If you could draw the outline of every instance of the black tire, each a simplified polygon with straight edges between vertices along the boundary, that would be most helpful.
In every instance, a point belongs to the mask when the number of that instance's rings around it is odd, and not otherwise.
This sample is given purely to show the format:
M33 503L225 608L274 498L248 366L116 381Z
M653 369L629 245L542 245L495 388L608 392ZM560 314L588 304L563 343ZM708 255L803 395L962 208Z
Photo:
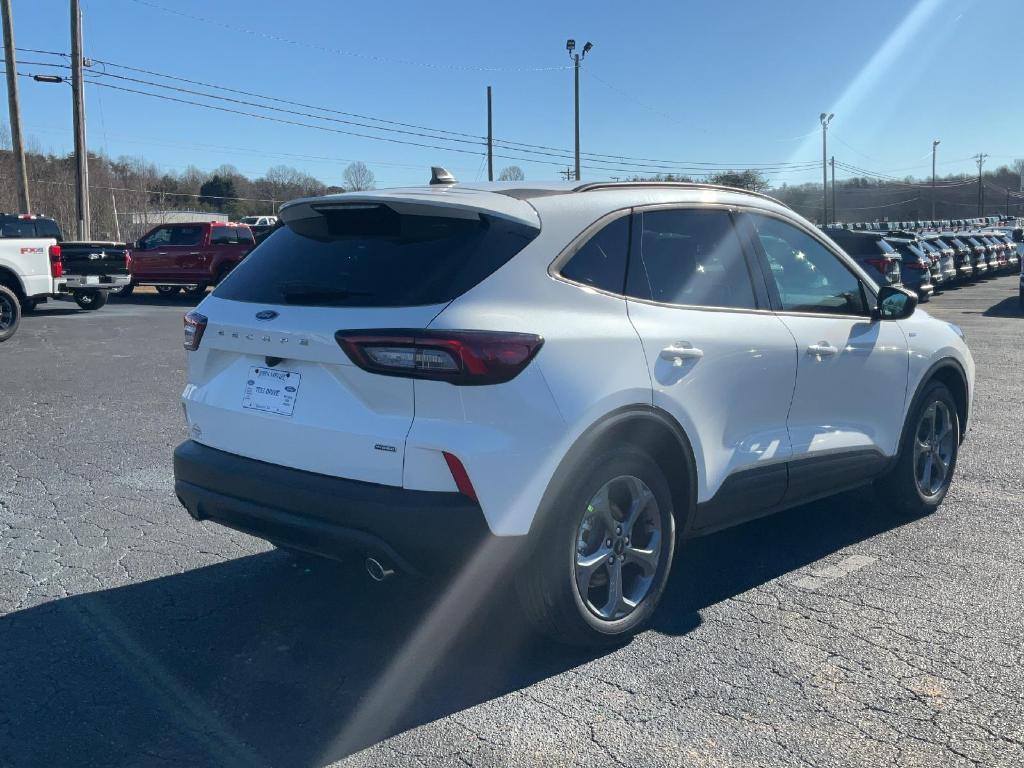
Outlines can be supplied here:
M1019 290L1019 309L1024 313L1024 287Z
M156 286L156 291L160 296L169 297L176 295L181 289L181 286Z
M571 478L546 508L538 512L538 520L531 532L527 556L516 566L515 585L524 613L536 628L556 641L576 646L599 648L621 644L643 628L650 620L663 594L673 559L675 544L675 525L671 491L663 472L655 461L639 449L626 445L610 450L587 461L577 477ZM660 523L659 557L650 585L634 609L621 618L601 618L585 601L577 585L576 566L580 526L588 515L593 516L592 500L605 484L625 475L641 480L651 492L657 505L656 515ZM620 573L626 571L620 563Z
M126 298L132 295L134 291L135 287L133 284L128 284L112 292L114 296L115 295L119 297Z
M205 284L202 284L184 289L184 295L191 298L197 298L205 296L208 286Z
M960 438L959 414L950 390L940 382L934 381L925 385L904 426L898 457L895 466L884 476L877 481L875 485L883 503L911 516L922 516L930 513L939 507L944 499L954 475L959 452ZM927 460L926 456L918 454L915 448L925 415L934 404L939 404L948 416L948 425L951 436L951 456L946 463L947 468L941 484L930 493L924 493L918 479L919 459Z
M0 342L6 341L12 337L20 324L21 314L21 307L17 296L9 289L0 284Z
M80 308L91 311L101 309L107 302L108 297L105 291L95 290L90 290L86 291L76 291L73 298Z

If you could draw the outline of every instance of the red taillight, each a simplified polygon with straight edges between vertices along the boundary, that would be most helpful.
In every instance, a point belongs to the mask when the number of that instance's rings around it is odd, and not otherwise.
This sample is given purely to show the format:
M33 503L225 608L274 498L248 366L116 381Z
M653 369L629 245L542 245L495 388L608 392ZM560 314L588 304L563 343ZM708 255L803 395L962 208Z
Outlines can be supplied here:
M198 349L204 332L207 326L208 321L207 317L195 311L192 311L184 316L184 348L189 351L194 351Z
M368 371L385 375L445 381L458 385L482 385L504 383L516 377L530 362L542 346L543 340L539 335L482 331L457 331L390 329L386 330L342 330L335 334L336 341L356 365Z
M63 273L63 266L61 252L61 247L58 245L51 245L49 248L49 256L51 277L56 278L62 277Z
M460 460L454 455L448 452L442 452L453 478L460 493L474 501L478 501L477 495L464 466Z

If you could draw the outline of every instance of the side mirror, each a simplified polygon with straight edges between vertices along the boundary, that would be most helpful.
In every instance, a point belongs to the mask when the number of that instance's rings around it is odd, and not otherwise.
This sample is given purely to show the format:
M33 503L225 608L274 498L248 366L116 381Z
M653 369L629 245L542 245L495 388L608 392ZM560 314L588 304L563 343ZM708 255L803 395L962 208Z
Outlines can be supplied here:
M878 292L877 301L875 312L878 318L884 320L896 320L908 318L913 314L918 303L918 298L915 293L906 289L889 285L881 287Z

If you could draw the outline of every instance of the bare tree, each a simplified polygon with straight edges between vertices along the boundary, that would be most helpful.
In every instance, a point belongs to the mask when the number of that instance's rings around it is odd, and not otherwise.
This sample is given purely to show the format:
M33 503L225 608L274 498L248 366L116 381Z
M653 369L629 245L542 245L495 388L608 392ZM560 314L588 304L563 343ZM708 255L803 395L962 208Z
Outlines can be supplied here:
M525 180L525 175L523 171L519 166L512 165L504 168L500 171L498 179L500 181L518 181Z
M1013 161L1012 166L1013 171L1017 173L1020 181L1019 191L1024 191L1024 158L1018 158Z
M361 160L348 164L343 175L345 182L346 189L351 191L369 190L375 188L375 181L374 174Z

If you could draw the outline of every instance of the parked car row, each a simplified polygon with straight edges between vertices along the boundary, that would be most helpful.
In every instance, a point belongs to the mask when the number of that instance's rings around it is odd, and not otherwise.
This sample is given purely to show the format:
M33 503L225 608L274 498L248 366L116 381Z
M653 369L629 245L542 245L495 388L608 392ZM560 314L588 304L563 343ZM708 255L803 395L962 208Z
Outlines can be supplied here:
M947 286L1019 269L1024 251L1024 231L1015 220L993 222L988 219L977 220L894 222L878 222L830 225L824 228L827 234L865 268L881 284L902 285L916 292L921 301L927 301L933 293ZM1022 302L1024 302L1024 283L1022 283Z

